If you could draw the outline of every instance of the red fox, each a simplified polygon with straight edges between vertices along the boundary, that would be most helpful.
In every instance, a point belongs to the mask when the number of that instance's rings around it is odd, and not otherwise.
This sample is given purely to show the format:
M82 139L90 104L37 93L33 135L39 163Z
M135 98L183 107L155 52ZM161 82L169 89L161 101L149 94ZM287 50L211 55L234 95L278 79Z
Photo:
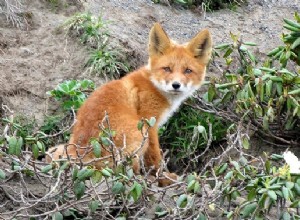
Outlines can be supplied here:
M72 133L67 150L68 155L75 158L84 153L83 147L90 148L90 139L99 137L99 127L106 113L108 114L110 126L116 133L114 140L116 146L123 147L125 142L124 154L128 155L136 151L141 145L143 138L142 134L137 128L138 122L143 118L148 118L155 117L156 121L155 125L149 129L148 138L142 150L138 152L138 156L144 158L144 164L146 168L152 167L154 173L159 169L162 158L159 143L158 130L178 108L183 101L199 88L205 76L206 71L206 67L210 59L212 50L212 41L210 33L207 29L202 30L191 40L187 43L181 45L174 42L169 38L159 23L155 23L150 32L148 48L149 56L148 64L118 80L114 80L106 84L101 86L93 92L78 111L77 120ZM66 158L66 153L63 144L48 151L53 151L52 159L55 160L61 156ZM176 174L168 173L168 178L158 183L161 187L172 183L171 179L177 179ZM135 173L140 173L140 167L139 160L133 160L133 169ZM83 161L90 161L96 158L91 150L90 152L83 157ZM96 168L101 169L104 165L104 161L98 161L94 163ZM102 149L101 156L106 157L112 154L105 149Z

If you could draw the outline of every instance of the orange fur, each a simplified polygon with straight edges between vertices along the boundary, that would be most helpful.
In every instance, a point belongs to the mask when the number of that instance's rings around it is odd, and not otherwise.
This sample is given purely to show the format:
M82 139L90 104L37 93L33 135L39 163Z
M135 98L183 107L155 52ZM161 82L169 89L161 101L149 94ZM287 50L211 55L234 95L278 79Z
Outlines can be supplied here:
M208 30L204 30L194 37L189 43L182 45L177 44L171 41L159 24L156 23L151 30L149 41L149 61L147 66L143 67L138 70L131 73L119 80L114 80L102 86L93 92L78 111L78 116L68 148L68 155L77 158L76 145L89 147L91 137L98 137L100 132L99 125L107 112L109 116L109 120L111 129L117 132L114 141L117 147L123 147L124 136L126 136L126 147L123 154L131 154L139 147L143 138L140 131L137 130L137 125L141 118L145 118L156 117L157 121L154 127L150 128L148 141L139 153L139 156L144 156L144 163L147 168L154 166L156 171L160 166L161 156L158 134L158 127L164 123L187 97L191 95L195 90L199 88L204 78L207 64L210 58L212 47L212 42L210 34ZM53 159L58 159L63 151L61 145L58 150L53 154ZM133 165L135 173L139 173L139 164L137 159ZM92 151L82 159L88 161L94 158ZM95 165L99 169L103 167L103 161L95 162ZM111 154L103 148L101 157L107 156ZM168 174L172 179L176 178L175 174ZM77 149L79 154L83 154L83 150ZM166 181L160 185L166 185L170 183Z

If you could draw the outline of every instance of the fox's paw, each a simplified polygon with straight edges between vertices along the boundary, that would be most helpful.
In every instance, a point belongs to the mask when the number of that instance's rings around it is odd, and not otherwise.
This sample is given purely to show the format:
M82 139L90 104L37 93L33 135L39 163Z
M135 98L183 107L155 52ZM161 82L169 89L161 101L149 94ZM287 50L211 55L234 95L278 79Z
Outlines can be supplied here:
M158 179L158 185L159 187L163 187L168 186L176 182L178 178L178 176L174 173L163 172L162 176Z

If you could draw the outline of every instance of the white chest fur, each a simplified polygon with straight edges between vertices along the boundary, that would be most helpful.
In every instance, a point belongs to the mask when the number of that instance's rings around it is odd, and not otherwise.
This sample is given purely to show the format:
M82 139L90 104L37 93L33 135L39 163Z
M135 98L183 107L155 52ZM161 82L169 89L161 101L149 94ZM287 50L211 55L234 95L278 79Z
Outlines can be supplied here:
M162 114L159 121L158 120L159 126L159 127L166 123L167 121L174 113L184 101L184 100L188 98L190 94L172 95L174 94L165 94L166 97L170 105L170 107L165 110Z

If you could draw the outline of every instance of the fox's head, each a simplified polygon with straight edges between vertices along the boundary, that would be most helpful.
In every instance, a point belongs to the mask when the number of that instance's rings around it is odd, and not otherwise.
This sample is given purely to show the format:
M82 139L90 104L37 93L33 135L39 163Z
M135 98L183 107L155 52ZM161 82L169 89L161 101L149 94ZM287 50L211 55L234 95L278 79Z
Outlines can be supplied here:
M181 95L185 96L189 95L194 91L199 88L205 76L206 68L211 56L212 48L212 41L210 33L206 28L200 32L192 39L187 43L180 45L170 40L166 33L158 23L155 23L150 32L149 43L149 60L148 67L150 71L150 79L157 88L171 96L176 95Z

